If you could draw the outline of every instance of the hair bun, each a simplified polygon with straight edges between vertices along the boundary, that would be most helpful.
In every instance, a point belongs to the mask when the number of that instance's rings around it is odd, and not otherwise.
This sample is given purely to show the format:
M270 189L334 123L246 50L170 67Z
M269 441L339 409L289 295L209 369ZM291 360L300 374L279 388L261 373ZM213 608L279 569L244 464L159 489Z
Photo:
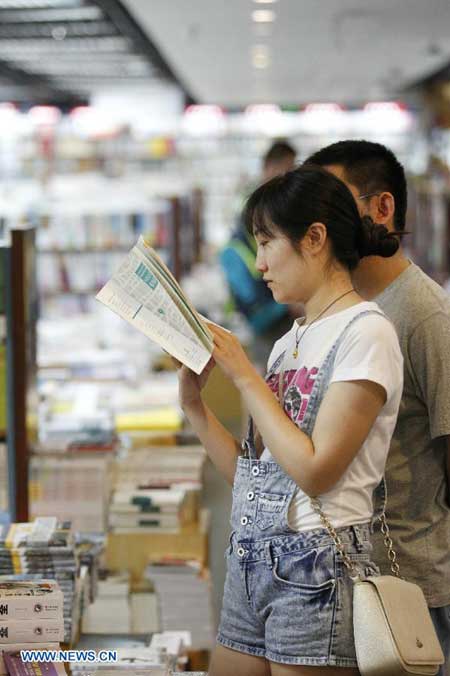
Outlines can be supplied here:
M390 257L399 249L398 233L392 233L383 225L374 223L371 217L366 215L361 218L361 226L357 244L358 251L360 258L373 255L384 257Z

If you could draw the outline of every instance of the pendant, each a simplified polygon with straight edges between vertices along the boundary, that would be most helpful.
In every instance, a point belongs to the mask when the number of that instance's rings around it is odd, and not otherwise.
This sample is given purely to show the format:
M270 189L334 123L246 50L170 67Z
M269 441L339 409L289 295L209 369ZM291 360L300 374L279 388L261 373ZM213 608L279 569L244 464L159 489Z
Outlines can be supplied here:
M293 358L297 358L298 356L298 351L297 347L296 347L293 352Z

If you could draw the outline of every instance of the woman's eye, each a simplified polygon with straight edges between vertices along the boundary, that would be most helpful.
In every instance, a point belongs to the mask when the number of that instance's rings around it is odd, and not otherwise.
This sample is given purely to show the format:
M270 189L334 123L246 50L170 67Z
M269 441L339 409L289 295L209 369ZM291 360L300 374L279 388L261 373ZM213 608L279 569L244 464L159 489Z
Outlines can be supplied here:
M266 246L267 242L268 241L261 241L257 244L262 247Z

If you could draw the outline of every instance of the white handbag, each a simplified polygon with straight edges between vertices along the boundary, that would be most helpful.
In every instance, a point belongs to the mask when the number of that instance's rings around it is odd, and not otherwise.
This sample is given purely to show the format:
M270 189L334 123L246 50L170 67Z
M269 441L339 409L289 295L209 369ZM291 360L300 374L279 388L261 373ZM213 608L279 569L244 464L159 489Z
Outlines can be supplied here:
M400 577L399 568L385 516L385 505L379 518L387 549L393 575L385 575L364 577L347 554L339 536L322 510L318 498L313 498L311 503L333 540L354 584L353 593L353 616L354 638L358 667L362 676L434 676L445 661L422 590L418 585L405 581Z

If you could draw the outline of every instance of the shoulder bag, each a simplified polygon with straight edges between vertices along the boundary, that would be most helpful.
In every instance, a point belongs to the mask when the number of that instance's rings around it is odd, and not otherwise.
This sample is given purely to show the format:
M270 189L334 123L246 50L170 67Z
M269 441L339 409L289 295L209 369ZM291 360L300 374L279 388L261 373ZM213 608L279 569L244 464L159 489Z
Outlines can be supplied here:
M384 504L382 512L378 517L391 564L392 575L387 575L364 577L346 552L343 544L338 534L321 508L320 501L316 498L312 498L310 503L333 540L353 583L353 615L354 637L358 667L362 676L434 676L445 661L422 590L419 586L401 578L386 518Z

